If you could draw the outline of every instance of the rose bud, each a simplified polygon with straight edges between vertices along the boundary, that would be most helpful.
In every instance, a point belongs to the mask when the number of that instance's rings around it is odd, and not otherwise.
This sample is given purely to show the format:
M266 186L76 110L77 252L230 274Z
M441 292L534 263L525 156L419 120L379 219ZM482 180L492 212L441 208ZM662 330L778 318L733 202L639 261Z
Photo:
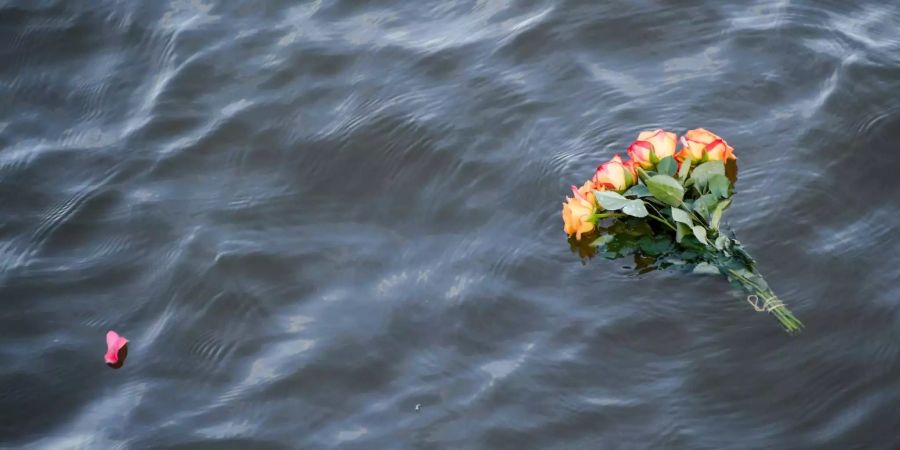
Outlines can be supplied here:
M653 146L649 142L639 140L632 143L627 149L627 153L631 159L632 165L636 164L645 169L650 169L655 165L652 158Z
M615 155L611 160L599 166L596 171L592 179L594 185L597 190L601 190L601 188L622 192L635 183L635 179L630 169L625 167L619 155Z
M591 216L596 212L597 208L596 201L591 190L593 187L593 183L589 181L584 184L581 189L572 185L573 197L567 197L565 203L563 203L562 215L564 222L564 230L566 234L570 236L575 235L577 240L581 239L582 234L590 232L594 230L595 223L591 220Z
M657 159L662 159L669 156L673 156L675 152L677 143L677 137L675 133L667 132L661 129L650 131L645 131L640 133L637 140L647 142L651 144Z

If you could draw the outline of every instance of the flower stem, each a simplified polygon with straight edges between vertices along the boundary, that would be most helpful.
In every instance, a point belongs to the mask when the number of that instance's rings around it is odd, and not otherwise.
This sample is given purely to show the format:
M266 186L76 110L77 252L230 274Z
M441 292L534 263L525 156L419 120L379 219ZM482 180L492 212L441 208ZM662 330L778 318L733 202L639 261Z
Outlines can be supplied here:
M709 231L711 230L711 227L707 224L705 219L695 211L691 209L689 209L690 212L698 222L702 225Z
M664 219L658 216L651 214L648 213L648 216L662 223L670 228L674 231L677 229L667 221Z
M677 231L676 227L668 222L668 221L659 216L660 212L652 203L648 202L647 201L647 205L650 206L657 215L651 214L648 213L648 216L664 224L674 231Z
M592 214L587 220L595 223L600 219L616 217L624 217L628 214L620 213L615 213L609 212L611 213L600 213Z
M728 269L728 274L732 277L740 282L746 290L763 299L764 302L762 308L751 301L755 309L760 312L765 311L769 312L774 315L786 331L793 333L798 331L804 326L774 293L770 288L763 288L753 281L745 277L734 269Z

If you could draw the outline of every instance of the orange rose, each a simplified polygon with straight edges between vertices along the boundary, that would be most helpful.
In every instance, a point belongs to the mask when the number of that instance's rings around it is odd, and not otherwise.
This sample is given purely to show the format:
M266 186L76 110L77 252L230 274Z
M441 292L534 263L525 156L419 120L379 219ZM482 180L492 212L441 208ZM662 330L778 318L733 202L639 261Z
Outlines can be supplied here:
M579 188L578 188L572 192L579 198L583 197L583 199L594 205L598 205L598 204L593 193L595 187L592 181L588 180Z
M733 148L728 145L724 140L720 139L706 146L706 152L709 160L719 160L724 162L729 159L737 160L733 152Z
M570 236L575 235L577 240L581 239L582 234L594 231L595 223L590 220L591 216L597 211L597 203L592 192L593 183L589 180L580 188L571 186L574 197L567 197L565 203L563 203L562 215L564 222L564 230L566 234Z
M597 190L609 189L622 192L635 183L635 178L631 171L633 168L633 164L628 167L625 166L618 154L609 161L599 166L596 171L592 179L594 186Z
M733 152L733 148L728 145L726 141L717 135L702 128L698 128L687 132L682 138L683 149L677 155L678 159L682 160L689 158L695 161L699 161L703 160L705 155L707 160L718 160L725 161L728 159L737 159Z
M654 152L657 158L661 159L669 156L673 156L675 152L677 143L677 137L675 133L667 132L661 128L653 131L644 131L640 133L637 140L650 143L653 147Z

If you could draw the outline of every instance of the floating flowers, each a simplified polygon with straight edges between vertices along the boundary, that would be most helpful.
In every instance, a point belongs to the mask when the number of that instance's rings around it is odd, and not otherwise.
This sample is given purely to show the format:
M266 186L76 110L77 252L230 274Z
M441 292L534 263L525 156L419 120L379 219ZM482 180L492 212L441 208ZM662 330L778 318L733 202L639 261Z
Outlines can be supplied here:
M755 262L744 250L740 242L728 236L720 230L722 214L731 204L737 169L735 151L724 139L703 128L687 131L680 139L682 149L676 150L679 140L675 134L664 130L643 131L627 150L629 161L623 161L619 155L600 165L591 179L580 188L572 186L573 197L567 197L562 213L565 231L583 251L584 237L590 236L588 247L611 259L633 254L636 259L650 257L661 267L685 267L701 273L723 273L733 283L749 292L748 300L755 309L772 313L788 332L798 331L803 325L776 296L756 269Z

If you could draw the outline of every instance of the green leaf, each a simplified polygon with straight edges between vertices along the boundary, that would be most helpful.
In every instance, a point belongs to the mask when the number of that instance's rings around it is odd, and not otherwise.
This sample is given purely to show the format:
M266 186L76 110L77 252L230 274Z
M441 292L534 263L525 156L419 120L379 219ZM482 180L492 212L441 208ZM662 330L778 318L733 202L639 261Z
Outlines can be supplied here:
M721 251L722 250L726 248L729 239L725 236L724 235L720 235L716 240L714 246L715 244L716 249Z
M717 174L712 176L708 180L708 185L711 193L721 198L725 198L729 197L730 182L726 176Z
M650 193L657 199L671 206L679 206L682 202L684 194L684 189L676 179L666 175L655 175L646 181Z
M691 167L692 162L690 158L686 158L681 164L678 173L678 177L682 182L686 179Z
M710 194L704 194L694 201L693 209L703 216L704 218L709 217L711 213L715 207L718 203L719 199L716 195Z
M660 160L657 166L657 171L661 174L671 176L675 175L678 169L678 165L674 158L670 156L666 156Z
M671 215L675 222L682 223L690 227L693 226L693 222L691 219L689 214L680 208L672 207L671 210Z
M629 200L617 193L612 191L594 191L594 195L601 207L606 210L613 211L621 209L624 205Z
M714 229L718 229L719 224L723 213L726 208L730 205L732 199L726 199L718 203L713 212L711 216L710 226Z
M676 242L681 243L684 236L688 235L692 232L691 227L679 222L680 223L676 223Z
M639 198L651 196L649 189L645 185L641 184L636 184L626 191L623 195L626 196L633 196Z
M724 164L720 161L708 161L696 167L691 174L691 178L699 189L705 188L710 178L714 175L723 175L724 177L725 171Z
M693 234L701 244L707 244L706 235L707 235L706 230L702 225L697 225L692 227Z
M707 262L700 262L693 268L693 273L697 274L712 275L716 275L720 273L719 269L715 266Z
M634 217L642 218L647 216L648 212L642 200L637 199L635 200L631 200L626 203L622 209L624 213Z

